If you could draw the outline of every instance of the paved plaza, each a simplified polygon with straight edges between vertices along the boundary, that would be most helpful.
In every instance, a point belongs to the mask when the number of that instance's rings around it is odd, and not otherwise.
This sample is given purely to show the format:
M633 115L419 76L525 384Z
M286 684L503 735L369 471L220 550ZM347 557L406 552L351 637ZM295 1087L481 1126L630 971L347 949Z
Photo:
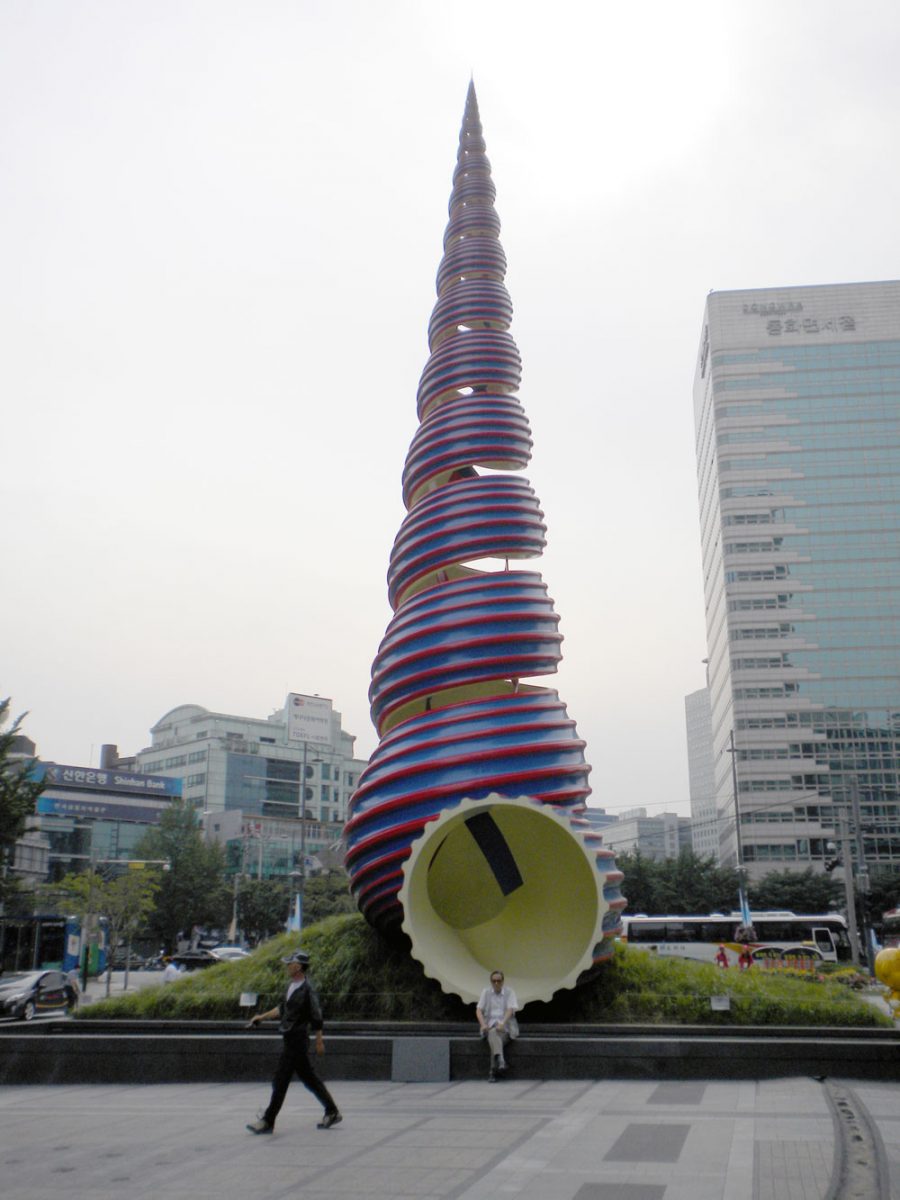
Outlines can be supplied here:
M825 1200L832 1178L840 1132L834 1115L834 1085L804 1078L754 1082L531 1082L420 1084L349 1082L333 1084L345 1121L330 1131L316 1130L319 1108L299 1084L293 1084L274 1136L255 1137L243 1128L265 1104L268 1090L263 1084L0 1087L0 1190L5 1200L151 1198L158 1200L302 1197L306 1200L401 1198L430 1200ZM857 1142L870 1135L879 1162L852 1194L861 1200L900 1199L900 1085L846 1082L837 1101L863 1123ZM891 1184L871 1191L876 1174Z

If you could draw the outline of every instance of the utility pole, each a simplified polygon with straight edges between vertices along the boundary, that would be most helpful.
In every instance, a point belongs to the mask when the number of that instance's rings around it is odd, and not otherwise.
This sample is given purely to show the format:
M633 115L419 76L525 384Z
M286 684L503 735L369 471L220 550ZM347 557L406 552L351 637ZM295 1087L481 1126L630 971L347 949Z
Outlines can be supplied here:
M747 928L752 924L750 910L745 890L742 845L741 820L736 762L736 750L733 727L729 732L729 745L725 751L731 755L731 767L734 809L735 813L736 863L738 882L739 904L742 922Z
M860 954L853 874L853 860L846 811L842 806L839 811L838 823L840 843L840 853L844 879L845 897L852 961L857 968L860 964Z
M300 875L298 891L299 903L299 928L302 932L305 915L306 851L306 788L308 743L304 739L303 746L303 755L300 794L300 817L301 823L300 834L301 838L300 851Z
M851 809L856 845L856 866L858 885L860 896L860 928L863 938L863 958L867 967L871 968L871 949L866 908L869 889L868 869L865 857L865 850L861 816L859 791L856 776L850 776L849 785Z
M93 905L95 874L96 868L94 855L93 834L92 830L91 835L91 849L89 863L89 884L87 908L82 925L82 952L83 956L81 985L82 993L86 992L90 965L90 953L93 929Z

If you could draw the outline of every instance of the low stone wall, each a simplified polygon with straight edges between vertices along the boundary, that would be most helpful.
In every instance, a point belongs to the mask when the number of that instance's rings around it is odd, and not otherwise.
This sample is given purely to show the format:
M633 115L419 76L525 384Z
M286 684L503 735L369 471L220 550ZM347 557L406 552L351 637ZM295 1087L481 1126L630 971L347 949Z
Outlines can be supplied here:
M748 1079L806 1075L895 1081L900 1075L900 1038L895 1030L644 1030L541 1027L523 1034L510 1051L511 1076L521 1079ZM201 1030L189 1024L88 1023L55 1022L26 1027L6 1025L0 1033L0 1084L138 1083L268 1081L281 1043L276 1032L252 1032L230 1023L209 1023ZM326 1036L326 1053L321 1062L323 1076L331 1080L457 1080L485 1078L488 1064L485 1044L464 1027L453 1026L389 1027L332 1027Z

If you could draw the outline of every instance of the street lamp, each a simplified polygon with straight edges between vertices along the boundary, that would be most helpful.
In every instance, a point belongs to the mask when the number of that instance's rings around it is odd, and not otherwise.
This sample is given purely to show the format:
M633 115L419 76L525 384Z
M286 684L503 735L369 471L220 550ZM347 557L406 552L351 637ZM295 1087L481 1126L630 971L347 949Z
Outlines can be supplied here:
M336 770L335 783L339 781L340 767L334 767L335 759L339 759L339 751L332 745L298 738L289 740L296 745L302 744L302 756L299 780L290 782L297 790L296 809L293 801L275 799L268 796L267 783L272 782L284 787L289 781L281 777L269 779L268 775L263 779L264 793L259 801L260 817L271 815L271 807L290 808L300 822L299 870L296 862L289 876L296 885L291 900L300 899L300 923L302 927L307 857L307 823L309 819L307 805L308 777L313 774L312 767L316 764L322 764L327 761ZM258 866L258 877L262 879L263 841L263 831L260 827ZM318 752L315 757L309 757L310 744ZM291 855L294 856L294 840L291 832ZM320 793L320 819L321 815L321 797Z
M307 766L308 742L304 740L301 778L299 793L300 839L300 870L291 873L291 879L297 874L300 874L298 892L300 904L300 930L302 930L304 911L306 866L306 826L307 822L306 809ZM322 763L322 758L314 758L312 763Z
M298 932L302 931L304 913L305 891L306 857L306 792L308 743L304 739L303 746L303 758L299 799L300 803L300 817L301 821L300 842L300 869L299 892L300 904L299 927Z
M741 829L741 817L736 763L737 755L733 727L729 732L729 744L723 752L731 754L731 770L733 799L735 816L736 864L738 879L738 893L742 924L748 932L752 927L752 918L746 892Z

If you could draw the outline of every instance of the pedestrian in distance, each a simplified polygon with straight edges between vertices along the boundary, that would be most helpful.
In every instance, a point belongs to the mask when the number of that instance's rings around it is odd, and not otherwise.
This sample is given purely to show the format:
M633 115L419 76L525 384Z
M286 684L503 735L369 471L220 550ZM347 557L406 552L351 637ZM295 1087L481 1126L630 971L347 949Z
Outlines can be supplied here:
M309 1058L309 1028L315 1033L317 1055L324 1054L323 1020L318 995L306 975L310 957L303 951L297 951L281 960L287 967L289 980L285 996L277 1007L252 1017L247 1028L256 1028L262 1021L280 1019L279 1029L283 1038L282 1050L273 1079L270 1102L264 1113L254 1122L248 1124L247 1129L255 1134L271 1134L294 1073L323 1106L325 1115L316 1128L328 1129L341 1121L342 1117L329 1091L317 1074Z
M79 972L76 966L67 972L66 977L67 989L70 999L70 1010L73 1011L77 1008L80 999L81 991L79 979Z
M724 944L720 944L718 951L715 957L715 962L719 967L724 969L729 967L729 959Z
M518 1036L519 1030L515 1015L518 1003L514 990L505 984L503 971L493 970L490 977L490 986L483 989L476 1008L476 1015L482 1037L488 1040L491 1059L489 1082L494 1082L503 1077L507 1069L504 1049L510 1040Z
M166 964L162 979L163 983L167 983L174 982L181 977L182 972L177 963L169 959Z

